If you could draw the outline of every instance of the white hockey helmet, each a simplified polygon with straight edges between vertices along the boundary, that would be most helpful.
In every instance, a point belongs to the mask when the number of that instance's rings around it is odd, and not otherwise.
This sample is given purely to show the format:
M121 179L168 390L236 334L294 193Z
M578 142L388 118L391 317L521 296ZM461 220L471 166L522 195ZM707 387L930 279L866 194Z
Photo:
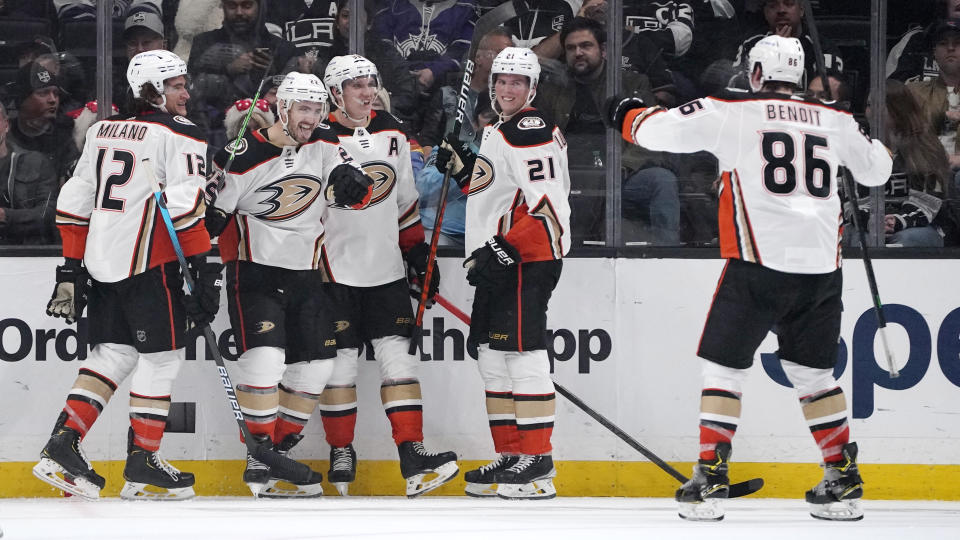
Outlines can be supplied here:
M284 78L277 90L277 105L278 113L283 124L284 132L289 136L290 134L288 130L290 118L289 111L295 102L299 101L320 103L323 107L321 115L321 122L325 120L329 111L328 92L319 78L314 75L295 72L290 72Z
M495 79L497 74L514 74L528 76L530 88L524 107L529 106L536 94L536 88L541 70L538 58L531 49L519 47L506 47L493 60L488 79L488 89L492 105L495 111L500 113L496 98L495 87Z
M371 61L363 56L354 54L334 57L328 62L324 75L324 82L328 88L336 89L339 97L334 96L334 102L340 109L344 109L342 98L343 90L343 82L361 77L374 77L379 87L379 74L376 65Z
M748 57L748 66L751 79L751 88L755 91L759 91L759 87L753 88L752 75L758 63L761 67L761 82L774 81L792 84L797 86L801 85L805 67L805 57L803 48L799 39L791 37L782 37L778 35L772 35L762 38L750 51Z
M164 81L171 78L187 75L187 65L181 58L172 52L164 50L155 50L139 53L130 60L126 75L128 83L135 98L141 98L143 86L149 82L164 100L160 107L165 106Z

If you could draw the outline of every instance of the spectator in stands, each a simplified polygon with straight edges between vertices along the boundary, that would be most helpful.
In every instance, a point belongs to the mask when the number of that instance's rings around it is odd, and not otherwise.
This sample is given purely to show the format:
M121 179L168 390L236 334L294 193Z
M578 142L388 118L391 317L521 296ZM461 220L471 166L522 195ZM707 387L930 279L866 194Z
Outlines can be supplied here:
M291 69L296 53L293 45L268 31L264 21L264 14L261 4L264 0L222 0L223 24L221 28L200 34L193 41L188 63L188 70L192 77L194 88L190 118L207 131L208 150L213 153L226 144L223 120L226 108L236 100L254 96L267 70L271 74L285 73Z
M743 0L689 0L696 25L690 47L686 53L670 60L669 65L673 72L679 95L679 103L715 93L725 87L733 74L730 60L735 55L742 36L740 20L743 14ZM625 42L625 52L629 49Z
M96 20L97 12L97 0L52 0L57 12L57 16L61 22L65 22L81 20ZM113 16L122 20L132 13L138 11L153 13L159 16L163 13L162 0L114 0L113 5Z
M50 161L42 154L20 148L8 138L10 120L5 107L0 103L0 180L0 232L0 245L21 244L49 244L55 242L54 224L55 210L58 188L56 173Z
M556 59L562 57L562 48L559 41L560 30L574 18L575 5L567 0L527 0L529 10L521 16L511 19L504 24L516 46L530 48L542 59ZM589 4L604 0L586 0L583 4Z
M18 71L16 84L17 104L17 115L15 121L11 121L9 137L18 146L24 149L42 153L49 159L60 183L64 182L70 175L79 153L72 140L73 121L61 113L60 106L61 89L57 76L36 62L24 66Z
M928 45L931 49L938 65L938 76L934 79L908 83L907 87L912 91L918 102L929 127L939 139L947 155L951 168L955 171L960 171L960 145L958 145L958 128L960 128L960 19L948 19L939 22L928 35Z
M690 1L663 0L656 2L645 1L635 2L625 2L623 7L624 23L628 30L633 33L642 33L655 44L668 59L685 55L693 42L694 24L694 11Z
M886 243L909 247L943 247L945 230L955 231L957 225L951 222L950 211L953 175L942 147L928 124L928 119L913 94L900 81L886 80L886 139L894 156L893 172L885 187L885 223ZM861 203L861 208L869 208L868 200Z
M462 0L439 2L416 0L384 0L381 7L372 17L372 31L375 36L394 46L416 75L421 94L428 96L441 86L450 83L448 76L455 78L460 69L460 61L469 49L476 20L476 0Z
M924 28L920 25L915 26L908 30L891 49L887 57L886 66L886 77L906 82L913 82L938 78L938 66L933 54L929 45L930 33L937 27L938 21ZM960 18L960 0L937 0L937 8L938 18L949 19Z
M767 26L766 32L754 35L743 41L737 52L733 67L741 71L730 85L746 89L749 67L745 64L749 51L763 38L774 33L783 37L794 37L799 39L804 50L805 64L805 73L800 85L805 88L816 72L816 56L814 52L813 42L803 23L804 11L800 0L763 0L763 13ZM835 45L821 36L820 40L823 53L825 68L843 73L843 61Z
M113 72L113 101L124 114L132 112L133 102L133 96L126 78L126 69L130 59L140 53L153 50L166 49L167 43L164 37L164 26L161 17L154 13L139 11L128 16L125 21L122 37L125 46L126 56L122 62L115 64Z
M489 75L492 62L498 53L507 47L514 46L510 31L503 27L498 27L491 31L480 40L474 59L474 69L470 82L465 109L465 115L470 121L462 123L460 133L455 135L462 141L473 141L479 148L479 139L482 134L482 128L476 121L475 111L491 106L488 89ZM452 131L455 118L461 85L458 83L442 87L436 94L424 117L423 126L420 132L420 142L426 146L436 146Z
M826 74L830 87L830 97L829 101L833 102L835 107L848 111L850 110L852 93L849 85L844 78L843 74L834 70L829 70ZM815 99L826 100L826 96L820 75L816 75L809 83L807 87L807 94Z
M539 86L534 106L548 115L564 134L568 142L568 157L571 173L571 191L577 191L579 177L603 175L604 133L600 108L605 96L606 48L606 32L599 22L586 18L575 18L561 33L569 79L565 81L543 80ZM630 222L632 240L641 240L659 244L675 244L679 242L679 201L676 175L667 166L670 159L663 154L648 152L633 145L624 145L622 164L628 170L623 185L625 228ZM599 240L603 238L605 215L605 191L573 204L572 227L575 240ZM647 76L628 70L622 73L622 91L638 96L647 103L657 103Z
M313 73L322 79L325 64L317 69L313 64L320 58L330 59L336 54L329 54L337 34L337 19L340 8L336 0L288 0L281 2L272 2L266 16L268 23L276 26L281 33L281 36L295 46L300 63L298 71L306 73Z

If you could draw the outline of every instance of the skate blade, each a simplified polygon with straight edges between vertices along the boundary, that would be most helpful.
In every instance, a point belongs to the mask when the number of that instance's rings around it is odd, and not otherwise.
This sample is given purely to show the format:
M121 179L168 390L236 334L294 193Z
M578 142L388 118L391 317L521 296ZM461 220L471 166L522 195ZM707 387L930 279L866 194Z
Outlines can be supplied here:
M278 499L287 498L312 498L319 497L323 495L321 483L302 485L297 485L281 479L271 479L263 487L258 496L264 498L274 498Z
M855 521L863 519L864 514L860 499L851 499L847 500L824 504L810 504L811 509L810 512L811 516L818 519L834 521Z
M723 499L713 498L698 502L691 503L689 502L679 502L679 516L685 520L696 521L721 521L724 517L724 510L722 502Z
M126 500L183 500L192 498L196 495L192 486L180 488L165 488L143 483L133 482L127 481L121 490L120 497Z
M472 497L483 498L497 497L497 484L466 483L465 494Z
M556 490L551 477L539 479L527 484L499 484L496 492L497 496L503 499L508 499L515 500L522 499L533 500L550 499L556 497Z
M33 474L39 479L63 491L72 495L77 496L89 501L94 501L99 499L100 490L96 485L82 477L74 476L67 473L59 464L48 458L41 458L40 462L33 467Z
M258 498L260 494L263 490L267 483L251 482L245 482L252 494L254 498Z
M333 484L340 496L349 496L349 486L350 482L335 482Z
M433 490L455 477L459 471L458 465L454 460L443 464L434 470L412 476L406 479L406 493L407 497L412 498Z

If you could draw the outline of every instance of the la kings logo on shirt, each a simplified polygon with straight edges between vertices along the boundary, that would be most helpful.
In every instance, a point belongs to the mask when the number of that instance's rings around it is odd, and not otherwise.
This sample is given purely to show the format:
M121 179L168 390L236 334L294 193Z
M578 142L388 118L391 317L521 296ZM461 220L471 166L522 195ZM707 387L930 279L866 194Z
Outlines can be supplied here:
M284 221L292 219L304 213L312 204L322 192L322 180L314 176L302 174L294 174L279 179L269 184L259 188L255 191L269 196L259 203L268 208L252 215L270 221Z

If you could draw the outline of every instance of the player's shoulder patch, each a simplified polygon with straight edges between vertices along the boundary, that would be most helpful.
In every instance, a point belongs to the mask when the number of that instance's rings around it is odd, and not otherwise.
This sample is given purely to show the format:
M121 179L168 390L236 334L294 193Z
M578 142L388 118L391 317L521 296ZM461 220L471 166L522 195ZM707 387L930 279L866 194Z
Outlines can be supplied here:
M376 113L371 120L367 129L369 132L374 133L381 131L390 130L403 131L404 126L402 121L401 121L390 113L386 111L376 111Z
M325 123L321 123L313 132L309 141L311 143L321 141L335 144L339 144L340 140L339 139L338 132L339 128L343 128L343 126L339 124L335 124L333 125ZM352 129L348 131L352 134ZM336 130L334 126L337 126Z
M235 146L234 160L230 168L231 172L244 172L271 158L280 154L281 150L270 143L259 139L252 133L247 133L239 141L233 140L215 154L214 163L221 168L225 165Z
M545 119L540 112L534 109L528 109L517 114L508 121L500 124L499 129L507 143L516 147L536 146L548 143L552 140L553 124Z
M176 115L176 116L165 113L154 113L152 114L142 114L132 118L135 120L163 125L175 133L206 143L205 134L198 126L188 119L182 116Z

